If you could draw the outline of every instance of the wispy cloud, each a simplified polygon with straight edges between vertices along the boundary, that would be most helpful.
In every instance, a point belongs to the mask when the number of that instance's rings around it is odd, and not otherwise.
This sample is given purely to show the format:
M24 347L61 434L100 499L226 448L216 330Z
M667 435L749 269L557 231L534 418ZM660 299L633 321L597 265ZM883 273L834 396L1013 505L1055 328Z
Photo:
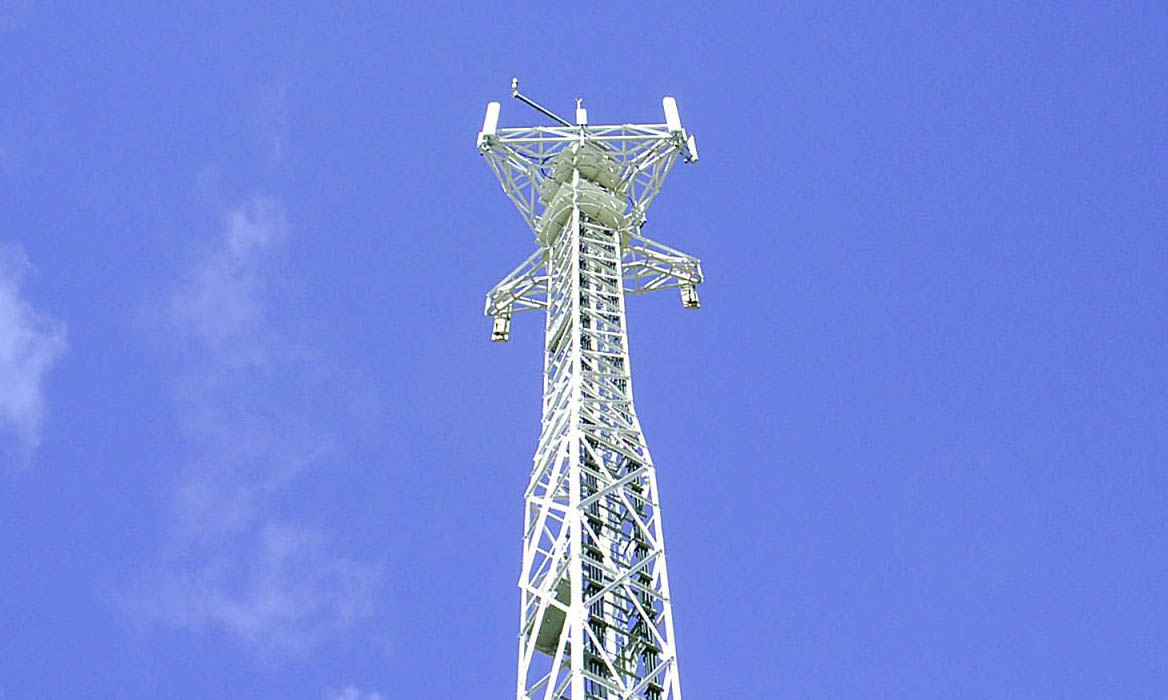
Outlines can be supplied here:
M309 649L319 638L368 614L379 579L377 568L331 553L322 534L310 529L267 521L253 533L183 557L169 573L154 598L161 619L173 625L197 630L212 628L227 630L248 646L267 656L297 654Z
M289 83L281 81L269 84L260 90L251 110L251 121L262 150L262 155L271 165L280 166L286 165L289 153L288 144L289 119L288 114L288 105Z
M384 696L380 692L370 691L363 691L353 686L348 686L342 689L328 690L324 696L323 700L384 700Z
M174 398L187 456L175 489L164 565L135 608L149 620L184 629L225 631L252 650L269 657L301 653L332 632L368 615L381 580L380 566L338 553L321 527L305 524L287 504L308 472L333 466L341 437L320 415L347 400L329 380L329 364L299 332L288 331L291 303L281 302L277 288L285 281L280 262L290 228L279 200L257 196L227 211L220 236L197 256L171 294L160 330L168 340L177 367Z
M36 310L23 296L23 284L33 269L24 253L13 247L0 244L0 436L6 434L13 441L12 448L19 463L27 462L39 445L46 408L44 382L47 375L66 348L66 337L64 324L45 313Z
M287 222L282 208L275 199L256 197L226 213L222 237L192 265L181 285L171 296L168 320L172 331L195 352L204 354L210 368L231 369L246 365L264 364L267 359L265 344L276 340L264 312L272 259L287 237Z

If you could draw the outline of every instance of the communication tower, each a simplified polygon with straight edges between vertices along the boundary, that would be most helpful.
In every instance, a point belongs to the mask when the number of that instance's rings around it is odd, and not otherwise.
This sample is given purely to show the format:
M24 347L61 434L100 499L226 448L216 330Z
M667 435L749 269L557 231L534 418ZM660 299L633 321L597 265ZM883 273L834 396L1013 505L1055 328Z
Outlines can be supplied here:
M489 102L477 146L535 235L536 250L486 295L486 315L493 317L492 341L507 341L513 312L546 311L542 427L526 494L522 565L517 700L681 700L677 659L656 472L633 405L625 315L625 295L676 287L685 308L699 308L696 286L703 280L699 259L642 236L646 211L678 158L697 162L696 141L683 130L674 98L664 97L664 124L591 125L579 99L573 124L521 94L514 79L511 94L555 122L549 126L499 128L499 102Z

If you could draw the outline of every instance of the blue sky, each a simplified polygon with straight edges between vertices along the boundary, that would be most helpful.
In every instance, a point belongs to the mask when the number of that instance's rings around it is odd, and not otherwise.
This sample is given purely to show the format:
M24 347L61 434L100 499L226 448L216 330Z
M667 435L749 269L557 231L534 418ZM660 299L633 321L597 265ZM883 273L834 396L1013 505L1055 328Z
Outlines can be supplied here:
M660 97L674 94L703 159L675 170L651 212L645 234L704 258L703 310L684 312L673 293L631 299L628 319L639 412L660 470L683 685L690 698L1147 698L1168 696L1168 431L1168 11L1154 3L895 4L496 3L468 8L421 4L62 3L4 0L0 5L0 690L2 700L172 698L355 700L509 696L514 684L521 499L539 424L541 323L517 317L509 345L491 345L481 295L530 252L531 237L473 146L486 101L503 100L502 125L538 123L540 116L507 97L513 74L533 97L564 113L582 95L593 122L660 121Z

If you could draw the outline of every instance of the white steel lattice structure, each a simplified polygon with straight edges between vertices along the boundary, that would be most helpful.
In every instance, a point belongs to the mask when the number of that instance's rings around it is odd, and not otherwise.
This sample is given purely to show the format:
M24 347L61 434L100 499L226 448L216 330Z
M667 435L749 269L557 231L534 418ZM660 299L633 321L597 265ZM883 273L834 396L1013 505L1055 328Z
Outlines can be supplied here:
M487 294L486 314L494 318L493 341L508 340L512 313L540 309L546 311L542 428L526 495L524 544L519 585L521 592L517 700L681 700L656 472L634 410L625 319L625 294L679 288L685 308L699 308L696 286L703 278L699 260L640 235L646 211L679 156L690 162L698 160L694 140L682 129L673 98L664 98L666 123L591 126L578 102L576 124L570 124L520 94L513 81L513 95L560 123L556 126L498 128L499 102L490 103L477 146L536 236L537 249Z

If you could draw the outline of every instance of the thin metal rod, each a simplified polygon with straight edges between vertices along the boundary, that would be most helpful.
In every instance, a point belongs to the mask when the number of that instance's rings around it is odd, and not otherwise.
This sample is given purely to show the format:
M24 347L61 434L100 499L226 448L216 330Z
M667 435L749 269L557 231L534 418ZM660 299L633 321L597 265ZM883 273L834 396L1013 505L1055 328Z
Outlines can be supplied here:
M512 78L512 96L523 102L548 117L566 127L574 127L574 125L519 92L518 87L518 78Z

